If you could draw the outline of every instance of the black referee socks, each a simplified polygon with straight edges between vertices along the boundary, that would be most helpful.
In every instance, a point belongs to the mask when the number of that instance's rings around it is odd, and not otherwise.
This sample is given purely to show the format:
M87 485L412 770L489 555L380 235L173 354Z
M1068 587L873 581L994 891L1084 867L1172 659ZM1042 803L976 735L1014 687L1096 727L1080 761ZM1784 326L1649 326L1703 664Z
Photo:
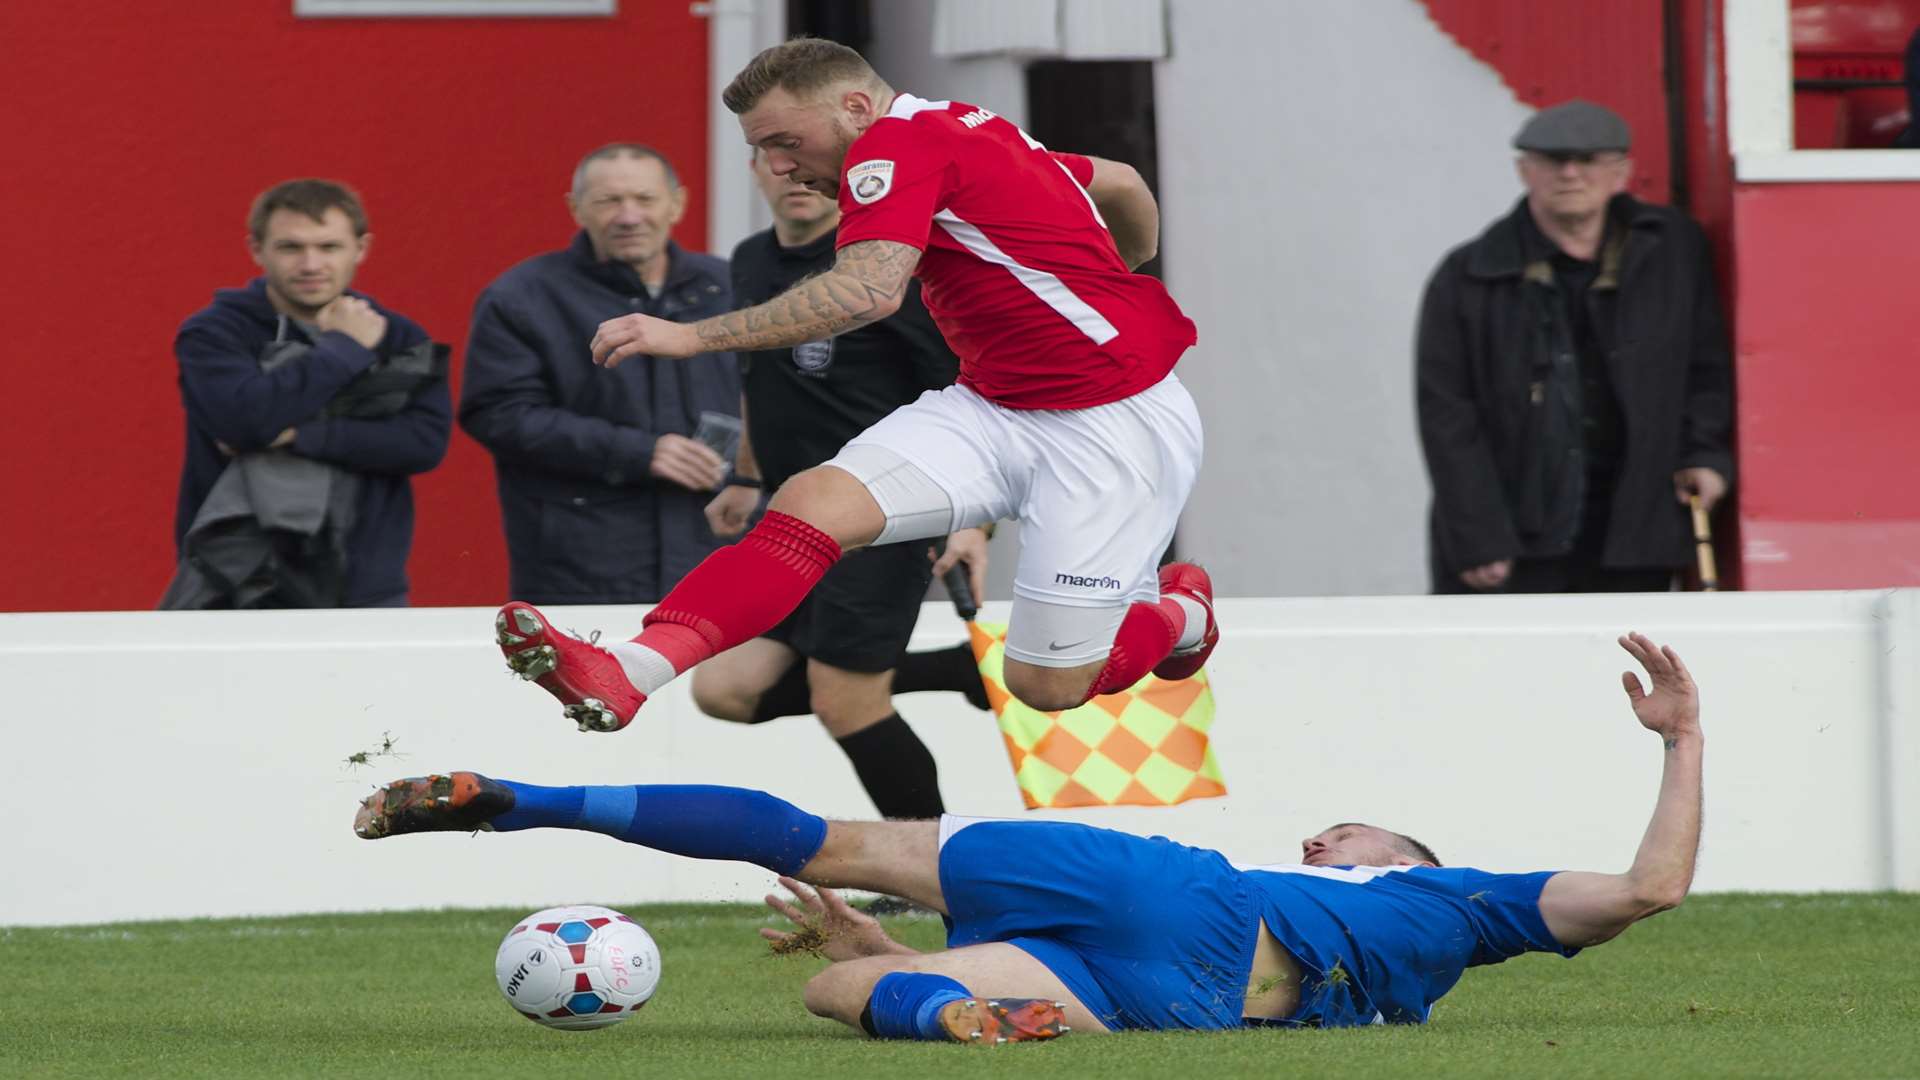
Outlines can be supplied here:
M897 712L871 726L837 740L878 811L884 818L915 819L938 818L945 810L938 786L937 767L933 756L914 731Z

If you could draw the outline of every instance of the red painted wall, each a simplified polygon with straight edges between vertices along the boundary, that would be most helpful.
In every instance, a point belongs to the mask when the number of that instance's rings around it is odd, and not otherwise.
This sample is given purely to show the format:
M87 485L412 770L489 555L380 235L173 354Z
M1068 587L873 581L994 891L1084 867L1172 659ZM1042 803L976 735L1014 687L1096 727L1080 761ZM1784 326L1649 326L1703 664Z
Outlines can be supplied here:
M365 198L376 240L356 284L460 350L474 296L508 264L565 243L574 229L562 201L575 160L593 146L627 138L654 143L674 161L693 197L677 239L696 250L704 245L708 98L707 27L684 0L621 0L617 17L586 19L295 20L292 0L200 0L159 6L123 0L0 3L0 205L7 209L0 334L7 377L0 484L8 517L0 526L0 610L142 609L155 603L173 570L172 522L184 432L170 343L178 323L220 288L251 277L243 220L253 195L281 179L311 174L349 181ZM418 524L411 567L416 604L488 604L504 598L505 558L489 457L457 430L446 463L417 481Z
M1920 455L1920 348L1914 336L1911 293L1920 276L1920 255L1908 223L1920 219L1920 183L1743 184L1735 191L1736 334L1743 561L1747 588L1869 588L1920 585L1920 486L1912 478Z
M1908 41L1920 21L1920 0L1791 0L1791 34L1794 78L1795 148L1888 147L1909 126L1908 99L1904 84L1904 55Z
M1632 192L1638 197L1657 202L1668 202L1670 186L1668 129L1663 57L1663 0L1424 0L1436 25L1495 71L1521 101L1539 108L1578 96L1611 107L1627 120L1634 136Z

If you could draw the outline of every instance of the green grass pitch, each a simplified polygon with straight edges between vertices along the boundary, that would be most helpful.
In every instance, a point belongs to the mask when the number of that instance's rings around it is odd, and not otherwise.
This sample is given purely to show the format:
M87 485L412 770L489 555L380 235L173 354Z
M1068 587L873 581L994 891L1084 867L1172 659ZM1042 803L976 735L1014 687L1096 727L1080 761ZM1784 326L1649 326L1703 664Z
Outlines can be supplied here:
M58 929L0 928L0 1077L320 1077L453 1078L907 1077L916 1080L983 1075L1211 1080L1229 1077L1920 1077L1920 895L1703 896L1571 961L1539 955L1469 972L1424 1028L1103 1035L988 1049L939 1044L875 1043L803 1012L798 990L820 961L771 957L753 931L769 921L757 908L720 905L625 906L662 944L664 977L658 996L637 1018L601 1032L550 1032L512 1013L494 988L490 963L499 938L523 912L473 910L133 924ZM938 946L938 921L904 918L890 927L910 945Z

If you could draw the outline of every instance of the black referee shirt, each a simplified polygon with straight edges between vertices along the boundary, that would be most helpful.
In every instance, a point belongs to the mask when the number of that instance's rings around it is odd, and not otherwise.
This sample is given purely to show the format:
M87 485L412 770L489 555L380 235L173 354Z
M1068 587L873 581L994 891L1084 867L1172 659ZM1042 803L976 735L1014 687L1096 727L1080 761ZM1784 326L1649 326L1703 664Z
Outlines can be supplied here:
M791 476L830 459L848 441L898 407L916 399L923 391L952 385L958 373L958 359L947 346L921 301L919 282L912 280L899 310L891 317L824 341L807 342L793 348L740 353L740 362L752 449L769 491ZM802 279L832 268L834 258L835 231L801 247L782 248L770 228L743 241L734 250L730 264L735 302L740 308L759 304L783 292Z

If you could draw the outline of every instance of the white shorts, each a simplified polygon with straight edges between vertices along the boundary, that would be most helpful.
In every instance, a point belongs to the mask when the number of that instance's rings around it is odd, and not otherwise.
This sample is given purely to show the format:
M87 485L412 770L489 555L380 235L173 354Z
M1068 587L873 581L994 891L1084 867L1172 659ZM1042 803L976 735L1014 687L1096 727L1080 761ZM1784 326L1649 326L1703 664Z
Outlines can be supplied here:
M830 463L865 482L889 520L877 544L924 538L1003 519L1023 523L1006 652L1012 659L1047 667L1077 667L1105 658L1129 603L1158 599L1158 562L1167 547L1201 464L1203 445L1198 412L1179 378L1171 374L1153 387L1117 402L1076 410L1017 410L993 404L961 384L925 393L854 438ZM935 491L894 467L902 460L930 480Z

